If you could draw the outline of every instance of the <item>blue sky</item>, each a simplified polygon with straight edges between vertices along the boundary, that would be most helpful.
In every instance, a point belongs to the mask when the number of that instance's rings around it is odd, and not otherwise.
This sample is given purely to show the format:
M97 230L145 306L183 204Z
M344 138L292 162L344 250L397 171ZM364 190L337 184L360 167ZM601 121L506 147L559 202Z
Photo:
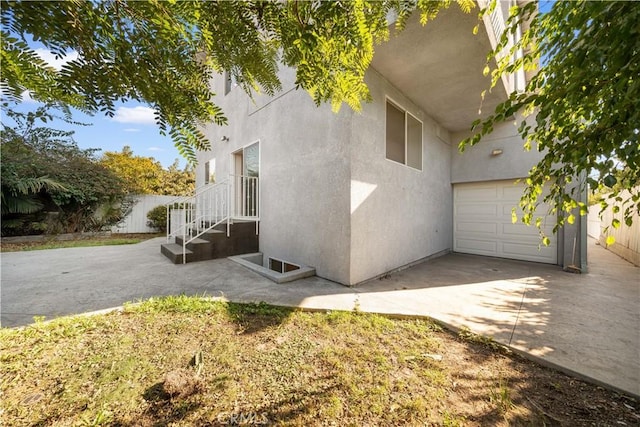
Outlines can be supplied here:
M114 118L98 114L94 116L89 116L74 109L73 120L81 123L90 124L90 126L80 126L68 124L63 121L55 121L47 125L53 128L75 131L74 139L81 148L96 148L105 151L120 151L125 146L130 146L136 155L155 158L167 167L178 158L182 168L187 162L181 157L170 138L160 135L158 128L154 121L153 110L144 104L132 102L117 104ZM63 59L55 59L53 55L41 47L35 46L36 52L46 61L58 70L65 61L73 59L77 54L72 53ZM23 97L23 101L16 109L20 111L33 111L38 107L39 103L33 100L25 93Z

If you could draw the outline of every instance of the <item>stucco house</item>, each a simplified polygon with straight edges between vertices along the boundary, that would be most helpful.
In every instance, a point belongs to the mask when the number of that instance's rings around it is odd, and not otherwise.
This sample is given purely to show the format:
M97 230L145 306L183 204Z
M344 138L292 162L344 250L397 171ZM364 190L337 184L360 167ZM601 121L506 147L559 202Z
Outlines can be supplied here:
M208 188L212 180L227 185L216 198L228 192L227 201L216 208L228 211L232 222L253 221L259 251L263 253L265 268L269 263L313 266L318 276L347 285L355 285L411 264L452 251L562 265L576 264L586 268L586 227L578 220L552 237L551 246L541 246L537 228L511 222L511 212L522 192L522 184L516 184L541 157L536 151L526 152L513 124L503 124L479 144L460 154L457 147L480 112L480 93L489 87L488 77L483 75L486 55L495 43L497 32L501 31L509 3L504 1L475 36L472 30L478 19L451 7L423 28L415 16L401 34L378 47L366 79L373 98L358 114L345 106L336 115L328 105L316 107L306 92L294 90L295 73L289 69L281 70L282 91L274 96L257 95L253 101L224 74L213 80L214 92L220 95L217 101L229 119L229 126L210 125L204 130L213 144L212 151L198 152L197 188ZM483 99L482 113L488 113L512 91L523 87L526 76L520 73L505 80ZM549 233L554 222L548 219Z

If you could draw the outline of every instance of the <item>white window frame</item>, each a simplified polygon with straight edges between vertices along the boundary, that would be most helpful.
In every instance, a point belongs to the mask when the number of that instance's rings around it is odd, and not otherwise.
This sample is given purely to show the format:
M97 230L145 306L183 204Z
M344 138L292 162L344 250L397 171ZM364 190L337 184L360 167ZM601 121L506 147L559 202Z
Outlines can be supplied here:
M385 117L384 124L385 122L384 133L385 160L398 164L400 164L417 171L423 171L424 163L424 122L417 117L399 103L389 96L386 95L384 109ZM404 122L404 162L400 162L388 158L386 154L387 150L387 104L389 103L399 110L403 112L405 117ZM420 167L418 168L408 164L408 123L407 116L411 116L416 121L420 123L421 130L420 135L420 150L421 156Z
M224 85L224 94L225 96L229 94L234 88L238 86L238 84L235 78L231 72L229 71L224 71L223 73Z
M258 144L258 176L259 182L257 195L258 199L258 204L257 204L259 216L261 211L262 195L262 169L262 159L261 161L262 153L262 143L260 139L256 139L256 140L241 146L229 153L229 172L230 178L233 176L237 176L237 172L235 169L235 154L242 151L244 156L245 149L255 144ZM240 174L240 175L244 175L244 169Z
M205 162L205 184L215 183L216 181L215 176L216 178L216 158L211 158L209 161ZM214 179L212 180L211 181L211 177L213 171ZM211 169L211 164L213 164L213 170L212 172Z

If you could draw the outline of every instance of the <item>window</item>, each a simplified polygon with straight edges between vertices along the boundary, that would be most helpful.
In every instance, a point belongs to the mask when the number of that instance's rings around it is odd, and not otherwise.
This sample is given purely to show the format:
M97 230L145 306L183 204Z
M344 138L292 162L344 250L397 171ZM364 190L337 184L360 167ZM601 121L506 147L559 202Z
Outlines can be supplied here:
M205 163L205 184L214 183L215 183L215 167L216 169L215 162L216 164L215 158Z
M235 216L242 217L253 217L258 216L259 210L259 142L256 142L233 153L232 158L234 174L234 181L233 186L235 194L234 209Z
M393 103L387 100L386 107L386 158L393 161L398 162L422 171L422 123L413 116Z
M224 74L225 83L225 87L224 94L227 95L231 90L237 86L238 86L237 82L234 76L229 71L225 71Z
M293 271L301 269L299 266L283 261L273 258L269 258L269 269L276 272L284 274Z

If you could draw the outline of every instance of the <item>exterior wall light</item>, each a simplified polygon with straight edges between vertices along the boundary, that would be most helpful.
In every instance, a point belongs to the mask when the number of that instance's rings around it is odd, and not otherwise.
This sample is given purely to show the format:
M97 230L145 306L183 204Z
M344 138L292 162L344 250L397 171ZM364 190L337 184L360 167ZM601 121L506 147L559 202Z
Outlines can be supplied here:
M501 149L493 149L491 152L491 156L493 156L493 157L501 155L503 152L503 150Z

